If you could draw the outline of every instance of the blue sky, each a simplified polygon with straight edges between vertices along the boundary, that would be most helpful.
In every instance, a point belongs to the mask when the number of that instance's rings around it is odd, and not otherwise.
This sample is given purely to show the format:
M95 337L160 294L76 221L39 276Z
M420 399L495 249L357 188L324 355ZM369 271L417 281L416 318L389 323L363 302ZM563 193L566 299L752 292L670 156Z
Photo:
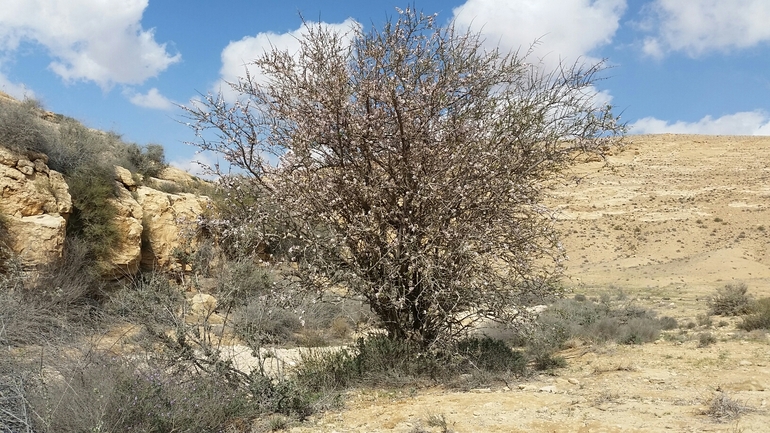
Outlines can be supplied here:
M118 132L127 140L141 144L160 143L166 148L167 158L179 167L190 168L190 160L207 158L195 155L196 149L183 143L195 139L190 130L180 123L182 112L174 104L186 104L199 93L216 91L243 71L244 63L258 56L269 43L290 49L301 23L299 15L345 29L354 23L380 26L397 8L412 5L391 0L282 1L212 0L0 0L0 90L18 98L35 97L49 110L71 116L92 127ZM426 13L439 13L439 21L482 32L488 44L514 50L540 38L536 54L547 66L562 61L606 59L614 67L606 72L607 79L596 84L599 97L611 101L636 134L665 132L770 136L770 0L425 0L414 4Z

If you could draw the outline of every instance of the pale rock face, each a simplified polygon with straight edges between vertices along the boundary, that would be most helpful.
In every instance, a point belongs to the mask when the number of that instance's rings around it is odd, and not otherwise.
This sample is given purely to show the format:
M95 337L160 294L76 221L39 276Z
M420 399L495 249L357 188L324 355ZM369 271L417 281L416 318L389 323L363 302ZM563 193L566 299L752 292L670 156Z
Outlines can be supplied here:
M142 208L129 191L119 181L117 186L118 196L110 200L116 211L115 224L120 236L118 244L114 246L113 252L109 260L109 269L108 276L117 277L136 274L140 267L142 255L141 251L144 213Z
M178 185L184 186L194 184L195 182L193 177L188 173L182 170L172 166L167 166L157 177L162 180L170 181Z
M189 194L171 194L138 185L129 171L120 167L115 167L117 197L111 200L116 210L116 226L121 236L108 263L105 276L110 278L135 274L142 267L170 270L180 270L180 264L173 258L176 251L192 252L196 246L199 218L210 203L208 198ZM63 255L67 219L73 208L68 186L60 173L49 169L45 155L28 152L24 154L0 147L0 212L10 237L6 241L18 255L25 267L31 268L50 263ZM190 180L189 175L175 174L179 181Z
M67 219L72 210L72 203L67 184L61 175L47 167L45 155L31 153L26 156L0 146L0 214L4 215L8 231L11 235L10 246L18 254L24 266L30 268L47 264L62 257Z
M210 200L206 197L189 194L170 194L141 186L136 189L137 202L141 205L144 217L143 222L144 229L143 234L144 247L142 254L142 266L150 268L156 267L168 269L178 269L180 265L174 258L174 250L183 250L190 253L195 248L198 231L198 218L208 206Z
M23 266L30 268L51 263L62 257L64 247L66 223L62 216L48 214L43 214L34 216L16 217L7 217L7 227L11 237L10 248L18 254Z

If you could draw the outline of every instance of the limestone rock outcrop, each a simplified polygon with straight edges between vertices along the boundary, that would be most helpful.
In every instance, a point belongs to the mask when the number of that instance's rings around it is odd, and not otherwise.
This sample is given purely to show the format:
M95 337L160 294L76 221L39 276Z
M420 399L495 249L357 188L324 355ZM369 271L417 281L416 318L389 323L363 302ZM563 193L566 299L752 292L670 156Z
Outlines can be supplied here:
M148 268L159 268L175 270L181 270L179 261L175 257L182 253L191 253L196 247L198 234L199 220L211 202L208 197L187 193L175 194L163 192L140 185L135 192L137 202L141 205L143 211L142 258L142 266Z
M136 274L141 267L165 270L182 270L178 258L194 251L197 241L199 220L211 202L207 197L188 193L170 193L139 185L141 180L124 168L115 166L116 197L110 200L116 211L115 224L120 237L112 249L112 255L105 260L104 277L112 278ZM68 187L63 176L47 166L47 155L32 152L20 153L0 146L0 222L9 239L0 239L17 254L26 268L32 268L51 263L63 256L67 220L73 209ZM177 169L166 169L169 179L159 181L173 184L171 190L178 190L203 182Z
M10 238L7 242L13 251L17 253L24 267L31 268L47 264L62 257L67 219L72 210L72 202L67 184L61 174L48 168L46 155L33 152L17 152L0 146L0 213Z
M113 246L113 252L108 261L109 265L107 272L107 276L117 277L136 274L140 268L142 253L142 240L144 211L128 188L135 187L129 173L128 179L131 179L132 185L125 185L125 177L120 175L120 171L116 169L117 186L117 197L110 200L116 211L115 224L119 234L118 244Z

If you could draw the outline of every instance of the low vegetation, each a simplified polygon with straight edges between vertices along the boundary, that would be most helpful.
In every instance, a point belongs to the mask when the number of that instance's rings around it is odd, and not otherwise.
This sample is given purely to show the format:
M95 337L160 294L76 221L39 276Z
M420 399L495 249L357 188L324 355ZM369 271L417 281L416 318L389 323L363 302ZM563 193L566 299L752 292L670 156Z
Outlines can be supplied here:
M747 293L748 288L746 284L741 283L735 284L727 284L722 288L718 289L716 294L709 300L710 313L714 315L731 316L737 316L745 314L749 312L751 304L751 298Z
M743 317L741 322L738 325L739 328L747 331L751 331L759 329L770 330L770 298L762 298L752 302L748 310L748 314Z
M676 320L669 317L657 318L655 312L636 306L633 302L621 301L611 301L607 295L602 302L587 299L583 296L579 296L574 299L561 299L550 305L524 333L516 333L512 339L513 343L527 348L538 369L549 369L566 365L562 359L553 357L554 353L564 348L568 342L577 340L599 344L610 342L621 344L641 344L654 341L659 337L661 330L676 327Z
M741 415L752 411L751 407L743 403L732 398L724 392L719 392L712 398L708 404L708 408L705 410L705 414L711 417L718 422L725 422L733 420L737 418Z

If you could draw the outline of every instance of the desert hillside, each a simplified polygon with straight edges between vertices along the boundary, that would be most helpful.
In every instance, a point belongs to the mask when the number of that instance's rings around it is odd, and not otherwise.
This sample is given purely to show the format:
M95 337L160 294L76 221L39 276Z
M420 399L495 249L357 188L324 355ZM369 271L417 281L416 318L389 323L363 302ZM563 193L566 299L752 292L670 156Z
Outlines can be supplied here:
M755 297L770 297L770 137L658 135L628 137L625 149L601 161L580 163L553 189L550 203L557 211L558 223L568 255L566 284L574 293L591 297L610 296L628 300L678 320L680 328L670 331L655 343L636 346L607 346L576 345L563 353L569 365L525 382L463 392L440 389L391 391L356 391L343 411L324 414L292 432L317 432L635 432L768 431L770 420L767 403L770 386L770 341L765 333L747 333L736 330L737 318L707 317L708 298L728 283L744 282ZM744 406L747 410L739 418L720 423L705 413L718 395ZM707 332L715 337L714 344L699 344L698 337Z
M565 247L570 257L567 274L571 276L573 285L610 286L636 291L668 291L673 295L698 295L734 280L745 282L759 295L770 296L770 257L768 253L770 230L770 138L672 135L629 136L626 149L603 162L581 163L567 177L572 181L554 191L552 204L557 210Z

